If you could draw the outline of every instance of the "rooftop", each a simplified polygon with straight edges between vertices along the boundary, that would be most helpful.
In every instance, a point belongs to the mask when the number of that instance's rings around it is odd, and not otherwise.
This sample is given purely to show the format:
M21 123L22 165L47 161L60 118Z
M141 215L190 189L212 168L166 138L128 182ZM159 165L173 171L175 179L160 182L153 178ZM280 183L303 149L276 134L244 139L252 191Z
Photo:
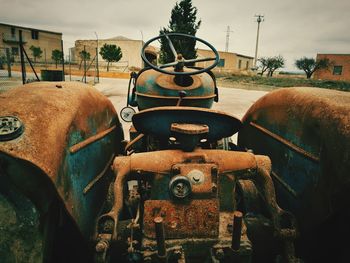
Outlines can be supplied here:
M45 30L35 28L25 27L17 25L2 23L0 21L0 26L5 26L18 28L22 29L31 30L36 30L40 32L51 33L51 34L62 35L62 33L58 32L56 32Z

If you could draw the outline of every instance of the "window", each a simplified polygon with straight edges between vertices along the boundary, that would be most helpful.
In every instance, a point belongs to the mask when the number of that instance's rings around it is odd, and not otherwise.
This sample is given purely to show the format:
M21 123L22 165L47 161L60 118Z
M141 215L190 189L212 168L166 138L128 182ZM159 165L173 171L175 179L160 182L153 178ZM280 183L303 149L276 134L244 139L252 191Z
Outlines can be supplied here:
M37 30L31 30L32 39L37 40L39 37L39 31Z
M333 75L342 75L342 70L343 66L334 66L333 71Z
M217 66L220 67L224 67L225 65L225 59L220 59Z
M19 54L19 50L18 47L12 47L11 50L11 52L13 56L17 56Z
M15 27L11 27L11 37L14 38L15 36Z
M240 70L242 65L242 60L239 60L238 67Z

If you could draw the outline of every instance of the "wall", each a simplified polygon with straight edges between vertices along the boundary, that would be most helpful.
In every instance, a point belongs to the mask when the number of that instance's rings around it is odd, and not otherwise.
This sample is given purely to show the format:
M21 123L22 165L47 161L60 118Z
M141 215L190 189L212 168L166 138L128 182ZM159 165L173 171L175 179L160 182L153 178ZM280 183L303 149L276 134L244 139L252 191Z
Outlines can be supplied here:
M104 44L112 45L116 45L120 47L123 55L121 59L117 64L122 64L124 66L142 68L143 66L143 62L141 58L141 49L143 45L143 42L139 40L118 40L109 39L105 40L99 40L98 43L99 51ZM85 50L91 54L91 59L95 58L97 44L97 40L76 40L75 43L75 47L74 51L75 57L73 58L77 61L80 61L79 53L83 50L85 44ZM99 62L105 62L99 54L98 56ZM112 63L112 66L116 64L116 63Z
M42 56L39 60L41 61L45 61L45 52L47 61L52 62L51 58L52 52L55 49L61 50L62 33L58 33L36 29L26 28L24 27L0 24L0 47L5 48L10 48L10 51L14 47L18 47L18 53L19 51L19 30L22 30L22 35L24 44L24 48L31 59L32 57L32 53L30 49L31 45L38 47L43 51ZM38 39L32 39L32 30L38 31ZM15 34L12 38L11 29L13 26L15 29ZM19 55L14 57L16 61L19 60Z
M216 71L220 71L234 73L238 73L244 71L249 71L252 66L253 62L253 58L251 57L241 55L236 53L218 51L221 60L215 69ZM197 49L197 54L198 58L210 57L214 57L214 53L210 50ZM196 66L203 67L204 67L208 66L212 64L212 61L208 61L206 62L202 62L196 63ZM241 67L239 67L240 62L238 61L241 61ZM248 69L246 66L248 61ZM224 59L224 63L223 65L223 61Z
M319 60L324 58L328 58L331 62L331 66L327 69L321 70L317 70L314 74L313 78L315 79L336 80L346 81L350 81L350 54L317 54L317 55L316 59ZM334 74L334 66L342 66L342 71L340 75Z

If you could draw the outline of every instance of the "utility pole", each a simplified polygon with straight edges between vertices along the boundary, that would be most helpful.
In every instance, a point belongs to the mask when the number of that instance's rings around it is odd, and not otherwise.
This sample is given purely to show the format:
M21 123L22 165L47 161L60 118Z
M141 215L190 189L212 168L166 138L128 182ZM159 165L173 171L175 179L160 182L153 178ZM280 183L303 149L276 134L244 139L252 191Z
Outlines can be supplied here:
M99 83L99 70L98 57L99 53L98 42L98 36L96 32L94 32L96 36L96 45L97 43L96 52L96 67L97 79L97 83Z
M226 38L225 52L228 52L229 48L229 44L230 32L234 32L230 30L230 26L227 26L226 37Z
M262 15L258 14L260 15L255 15L256 19L256 21L258 24L257 32L256 45L255 52L254 63L254 67L256 70L257 59L258 47L259 33L260 27L260 23L264 21L264 15Z

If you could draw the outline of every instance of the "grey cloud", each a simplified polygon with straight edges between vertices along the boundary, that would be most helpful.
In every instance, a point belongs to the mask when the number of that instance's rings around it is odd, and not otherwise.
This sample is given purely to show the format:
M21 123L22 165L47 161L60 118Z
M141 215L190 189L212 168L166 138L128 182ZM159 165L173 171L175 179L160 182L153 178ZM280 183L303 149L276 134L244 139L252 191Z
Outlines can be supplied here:
M294 59L304 56L311 56L315 57L317 52L340 53L350 53L350 37L348 33L350 25L350 17L347 13L350 9L350 1L340 0L292 0L248 0L244 1L232 0L193 0L193 4L198 8L198 16L203 21L197 36L209 41L220 50L224 50L226 37L225 29L229 25L234 32L230 34L230 44L229 51L254 56L256 29L257 25L254 21L254 13L264 13L266 21L261 24L261 31L259 49L259 55L263 56L282 55L287 59L287 68L293 68ZM141 30L145 40L158 34L160 27L167 26L170 16L170 12L176 1L172 0L106 0L96 1L78 0L74 1L62 0L12 0L14 1L0 0L0 22L15 24L62 32L66 48L73 46L76 39L94 39L96 31L99 38L107 38L119 35L123 35L130 38L141 39Z

